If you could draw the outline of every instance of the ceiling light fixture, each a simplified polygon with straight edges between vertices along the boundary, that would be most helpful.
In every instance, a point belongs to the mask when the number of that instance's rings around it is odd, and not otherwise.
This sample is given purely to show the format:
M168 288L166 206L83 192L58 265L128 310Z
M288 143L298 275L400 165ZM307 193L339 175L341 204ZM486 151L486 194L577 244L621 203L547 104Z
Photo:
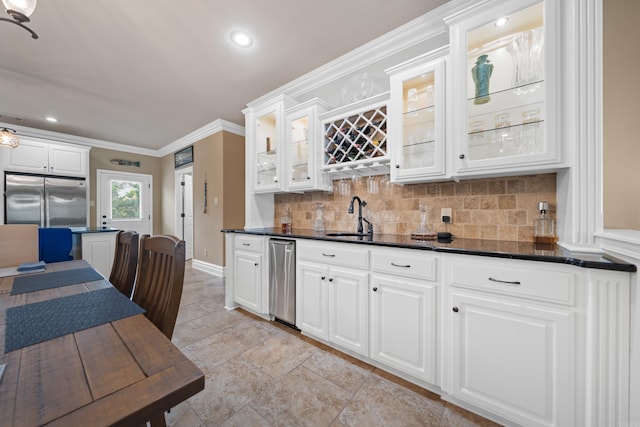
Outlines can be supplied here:
M46 121L48 121L54 123L58 122L58 121L55 117L49 116L47 118L46 116Z
M502 27L506 25L509 20L509 18L507 17L500 17L502 18L498 18L495 22L495 26L498 27Z
M249 47L252 45L253 41L252 37L247 33L243 31L237 30L231 33L230 36L231 41L236 45L240 47Z
M30 21L29 17L35 9L37 0L2 0L7 12L11 17L13 19L4 18L0 18L0 21L10 22L21 27L30 32L33 39L37 39L38 35L24 24Z
M13 148L17 148L20 142L15 130L6 128L2 128L0 131L0 147Z

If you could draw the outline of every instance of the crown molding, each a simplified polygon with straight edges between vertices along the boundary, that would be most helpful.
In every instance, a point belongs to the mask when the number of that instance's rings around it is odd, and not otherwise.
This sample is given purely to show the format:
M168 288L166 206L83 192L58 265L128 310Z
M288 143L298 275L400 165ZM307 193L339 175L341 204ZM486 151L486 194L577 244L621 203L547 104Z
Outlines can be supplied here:
M192 132L158 150L158 155L163 156L172 153L203 139L218 132L225 131L245 137L245 129L244 127L231 122L220 119L214 121Z
M151 156L158 156L158 150L144 148L101 140L67 134L11 124L0 123L0 126L15 129L19 136L23 136L64 143L70 143L80 145L114 150Z
M218 119L198 129L158 150L139 147L95 139L39 129L0 122L0 127L6 127L16 130L18 136L36 138L53 142L67 143L112 150L155 157L162 157L173 152L192 144L208 136L224 130L244 137L244 127L224 120Z
M334 60L323 65L300 77L287 83L252 101L248 105L254 105L266 102L278 95L285 94L294 98L298 96L323 86L388 57L396 53L448 32L448 27L445 23L445 18L456 12L470 2L469 0L454 0L447 3L349 52Z

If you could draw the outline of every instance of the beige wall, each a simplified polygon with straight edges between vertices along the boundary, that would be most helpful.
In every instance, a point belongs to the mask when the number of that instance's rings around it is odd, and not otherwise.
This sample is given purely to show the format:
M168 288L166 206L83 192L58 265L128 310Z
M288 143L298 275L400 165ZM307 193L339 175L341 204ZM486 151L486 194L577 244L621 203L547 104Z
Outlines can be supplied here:
M90 153L90 225L95 227L97 223L96 218L95 202L96 194L96 170L101 169L124 172L147 174L152 175L154 191L153 194L153 233L157 234L162 232L162 204L163 200L160 190L162 187L162 175L163 171L160 158L100 148L91 148ZM114 165L109 162L113 159L121 159L141 162L140 167Z
M244 224L244 137L227 132L219 132L194 144L193 182L194 218L194 258L219 266L224 266L224 237L220 230L224 228L242 228ZM91 201L95 201L96 187L96 169L102 169L149 174L153 176L153 184L154 234L175 234L175 170L173 153L160 158L97 148L90 150ZM113 159L123 159L142 162L140 167L114 165L109 162ZM208 204L206 214L204 210L204 185L205 177L208 185ZM96 225L96 216L95 207L91 207L91 226Z
M242 228L244 224L244 156L244 137L227 132L219 132L197 142L194 147L193 185L194 197L194 258L209 263L220 266L224 266L224 236L220 230L224 228ZM204 212L204 185L206 179L207 185L207 208Z
M368 203L362 215L374 224L375 233L408 235L419 226L421 218L419 210L419 203L426 203L429 209L428 224L432 231L445 231L445 226L440 221L440 208L451 208L453 221L448 230L458 237L513 241L533 241L533 223L538 214L537 201L546 201L550 204L551 217L555 219L556 201L556 174L539 175L469 180L458 182L445 182L399 186L382 182L380 177L375 177L379 184L379 194L368 194L366 177L357 182L351 182L351 192L349 196L319 192L300 194L284 194L276 196L275 223L278 227L285 204L290 206L294 228L313 229L315 214L315 203L322 202L326 230L355 231L358 217L347 213L351 197L357 195Z
M604 96L603 100L604 116L603 136L604 140L604 163L603 184L604 228L640 230L640 113L638 107L640 96L640 52L635 30L640 12L640 2L636 0L604 1L604 41L603 48Z

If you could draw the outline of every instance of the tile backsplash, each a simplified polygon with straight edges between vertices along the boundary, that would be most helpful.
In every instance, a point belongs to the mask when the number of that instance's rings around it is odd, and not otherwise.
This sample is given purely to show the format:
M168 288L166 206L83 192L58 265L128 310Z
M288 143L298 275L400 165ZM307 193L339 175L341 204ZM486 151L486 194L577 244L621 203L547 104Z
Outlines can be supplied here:
M424 202L428 208L428 225L434 231L445 231L445 224L440 221L441 208L452 208L452 222L446 229L458 238L476 238L511 241L533 241L533 223L538 216L537 203L544 200L550 203L550 217L555 218L556 206L556 174L542 174L537 175L467 180L458 182L448 182L413 184L401 186L389 183L388 176L376 176L374 185L370 185L367 177L342 181L342 189L350 189L349 195L339 195L340 180L333 181L334 192L314 192L299 194L279 194L275 196L275 226L280 226L280 217L288 204L292 217L293 228L313 229L316 212L316 203L322 203L325 230L356 231L357 211L353 215L347 212L351 198L356 195L368 203L363 209L363 216L373 223L375 233L408 235L420 225L419 205ZM377 187L377 194L373 194L367 189Z

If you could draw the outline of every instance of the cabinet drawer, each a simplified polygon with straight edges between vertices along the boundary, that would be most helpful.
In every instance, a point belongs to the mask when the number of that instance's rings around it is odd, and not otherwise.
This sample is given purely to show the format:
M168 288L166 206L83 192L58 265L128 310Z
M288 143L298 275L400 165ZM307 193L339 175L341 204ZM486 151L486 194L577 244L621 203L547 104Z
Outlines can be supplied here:
M235 250L241 250L251 252L262 252L262 244L263 238L258 236L240 235L235 236Z
M514 261L508 263L496 261L488 263L480 263L465 261L456 261L451 263L451 285L485 290L498 293L554 302L570 305L574 304L574 290L576 278L574 274L552 269L534 266L530 263Z
M369 269L369 249L358 247L355 245L335 243L337 244L325 244L300 242L297 249L299 258L329 264L364 269Z
M372 252L372 271L405 276L424 280L437 281L436 261L436 257L423 251L417 250L412 250L394 249L390 250L374 249Z

